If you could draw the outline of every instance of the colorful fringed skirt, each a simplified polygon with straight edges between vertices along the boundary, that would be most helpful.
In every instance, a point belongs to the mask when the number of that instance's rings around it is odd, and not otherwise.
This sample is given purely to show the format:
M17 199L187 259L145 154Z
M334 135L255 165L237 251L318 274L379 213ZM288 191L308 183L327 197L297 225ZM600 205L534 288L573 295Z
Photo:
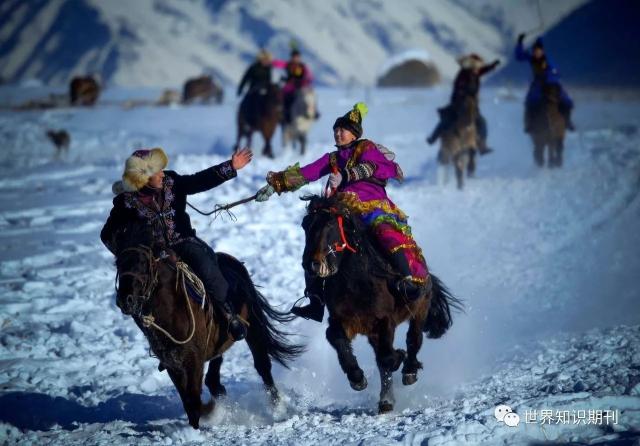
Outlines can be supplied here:
M389 200L381 200L359 201L355 194L346 194L342 195L341 200L357 213L363 222L371 231L379 245L385 252L392 254L401 251L407 259L413 282L424 283L429 273L422 251L412 236L411 229L407 222L407 216L393 203Z

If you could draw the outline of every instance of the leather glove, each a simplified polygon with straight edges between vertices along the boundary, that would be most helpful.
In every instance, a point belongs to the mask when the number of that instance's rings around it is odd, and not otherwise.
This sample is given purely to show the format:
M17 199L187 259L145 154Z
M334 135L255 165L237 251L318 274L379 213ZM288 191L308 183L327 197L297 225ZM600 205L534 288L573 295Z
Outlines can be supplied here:
M272 195L275 193L275 189L270 185L268 184L264 186L257 192L256 197L256 201L258 202L262 202L267 201L270 197Z

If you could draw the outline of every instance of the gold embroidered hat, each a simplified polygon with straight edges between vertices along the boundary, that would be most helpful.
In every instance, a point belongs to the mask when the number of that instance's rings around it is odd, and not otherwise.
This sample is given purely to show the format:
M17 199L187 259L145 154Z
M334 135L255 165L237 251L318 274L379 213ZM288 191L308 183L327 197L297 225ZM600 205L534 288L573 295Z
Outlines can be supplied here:
M352 109L344 115L336 119L333 129L339 128L343 128L350 131L352 133L359 139L363 135L362 121L368 112L368 108L365 103L359 102L354 105Z

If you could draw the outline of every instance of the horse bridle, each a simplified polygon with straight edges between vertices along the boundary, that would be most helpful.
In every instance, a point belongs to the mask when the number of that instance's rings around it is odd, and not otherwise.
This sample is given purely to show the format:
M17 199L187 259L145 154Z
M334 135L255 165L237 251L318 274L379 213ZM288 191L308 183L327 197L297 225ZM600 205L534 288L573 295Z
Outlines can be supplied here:
M130 304L134 306L135 310L133 313L140 313L141 311L142 303L147 302L158 283L158 270L155 266L162 257L155 259L150 247L144 245L140 245L137 247L131 247L123 249L120 254L121 254L127 251L134 251L143 255L148 261L148 271L147 276L133 272L129 272L117 273L115 287L116 293L118 293L118 279L125 276L130 276L141 283L143 286L143 290L141 295L130 294L126 296L126 301Z
M355 248L350 244L346 237L344 226L344 218L342 214L335 208L331 207L332 208L327 208L321 209L322 212L326 212L333 216L335 216L337 221L340 237L340 242L335 242L328 245L329 250L329 254L333 254L340 253L347 250L353 253L357 252Z

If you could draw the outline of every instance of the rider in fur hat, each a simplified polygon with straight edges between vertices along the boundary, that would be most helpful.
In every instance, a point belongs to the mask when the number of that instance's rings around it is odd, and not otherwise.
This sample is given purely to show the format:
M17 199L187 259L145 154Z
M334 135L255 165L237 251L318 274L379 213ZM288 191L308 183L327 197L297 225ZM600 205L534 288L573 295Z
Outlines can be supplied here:
M387 149L367 139L360 139L363 133L362 120L368 111L365 103L358 103L343 116L336 118L333 128L337 150L326 154L314 162L302 167L297 164L279 172L268 172L267 183L258 193L257 201L266 201L274 192L281 193L295 190L326 175L330 175L329 183L341 201L362 219L382 249L387 253L392 264L402 277L396 283L397 292L409 299L416 299L431 286L430 276L422 252L411 235L411 229L407 223L407 217L391 200L387 195L385 187L389 179L402 180L402 172L398 164L393 161L394 155ZM310 300L310 305L292 308L293 314L321 322L324 311L322 291L322 279L312 277L305 273L306 290L305 294Z
M116 242L119 232L131 221L140 221L150 226L155 240L171 249L190 266L203 283L208 296L213 299L226 314L229 320L229 332L236 341L246 337L246 328L239 319L228 297L228 284L219 269L215 252L203 241L197 237L185 209L187 196L209 190L237 176L237 171L251 162L252 154L249 149L242 149L233 154L232 159L191 175L182 175L170 170L164 170L168 163L168 157L160 147L148 150L136 150L126 161L122 180L115 183L112 188L115 195L111 212L101 232L101 239L108 249L115 255L117 251Z
M493 70L499 65L500 61L496 59L493 63L485 65L483 59L474 53L458 58L460 69L455 79L451 99L449 105L438 110L440 115L440 121L427 139L428 144L433 144L440 136L442 132L455 122L457 115L457 110L459 110L467 96L471 96L477 100L480 87L480 78ZM491 151L486 144L487 132L487 125L485 119L478 110L477 115L476 126L478 134L478 149L481 154L485 154Z

